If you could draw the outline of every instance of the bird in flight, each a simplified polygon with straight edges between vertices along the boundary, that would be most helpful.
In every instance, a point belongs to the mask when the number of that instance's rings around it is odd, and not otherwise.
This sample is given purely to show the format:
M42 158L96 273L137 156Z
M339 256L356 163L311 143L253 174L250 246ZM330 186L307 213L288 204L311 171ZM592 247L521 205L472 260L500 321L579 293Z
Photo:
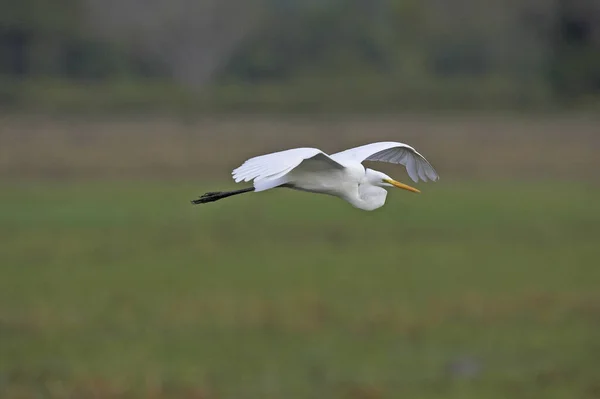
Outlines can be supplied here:
M316 148L296 148L250 158L231 173L236 183L253 181L253 186L234 191L218 192L209 192L192 201L193 204L204 204L247 192L259 192L277 188L289 188L302 191L336 196L346 201L356 208L367 211L371 211L384 206L387 194L386 187L396 187L416 193L420 192L419 190L400 182L381 172L363 166L362 161L378 161L404 165L410 177L414 182L423 181L437 181L439 176L430 163L411 146L398 142L377 142L349 149L329 155Z

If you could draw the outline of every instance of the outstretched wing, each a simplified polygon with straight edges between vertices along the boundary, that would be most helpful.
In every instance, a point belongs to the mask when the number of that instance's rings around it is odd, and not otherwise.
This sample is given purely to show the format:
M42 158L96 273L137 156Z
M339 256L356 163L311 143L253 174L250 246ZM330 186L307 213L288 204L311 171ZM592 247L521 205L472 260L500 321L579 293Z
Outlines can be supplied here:
M296 148L250 158L239 167L233 170L232 174L235 181L238 182L243 181L247 182L253 180L256 182L267 179L276 179L281 177L301 165L312 170L335 169L342 169L345 167L320 150L315 148Z
M349 162L377 161L401 164L406 167L408 174L413 181L418 182L419 178L425 182L429 180L435 181L439 179L438 174L429 162L419 153L412 147L406 144L398 142L378 142L353 148L340 152L331 155L331 158L342 163Z

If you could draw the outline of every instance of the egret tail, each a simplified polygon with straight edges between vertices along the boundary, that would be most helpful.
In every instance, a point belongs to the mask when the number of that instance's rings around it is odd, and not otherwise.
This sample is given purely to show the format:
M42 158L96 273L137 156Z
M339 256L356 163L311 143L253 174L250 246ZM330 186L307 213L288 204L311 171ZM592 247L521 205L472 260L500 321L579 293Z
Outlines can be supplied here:
M209 192L204 194L197 199L191 201L192 204L201 204L205 203L212 202L225 198L236 195L254 191L256 187L249 187L243 189L225 192Z

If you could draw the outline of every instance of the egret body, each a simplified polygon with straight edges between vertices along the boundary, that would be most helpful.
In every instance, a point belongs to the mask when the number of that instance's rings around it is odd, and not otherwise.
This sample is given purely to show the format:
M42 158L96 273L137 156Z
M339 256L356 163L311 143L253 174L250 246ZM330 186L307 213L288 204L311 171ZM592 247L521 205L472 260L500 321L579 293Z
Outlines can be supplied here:
M397 142L376 142L329 155L316 148L296 148L250 158L232 172L235 182L253 182L253 186L239 190L224 192L210 192L191 202L196 205L215 201L231 196L248 192L258 192L278 188L285 188L339 197L359 209L371 211L384 206L387 194L387 188L394 187L418 193L417 189L395 180L383 173L363 166L363 161L379 161L404 165L410 178L415 182L422 181L437 181L439 176L430 163L412 147L406 144Z

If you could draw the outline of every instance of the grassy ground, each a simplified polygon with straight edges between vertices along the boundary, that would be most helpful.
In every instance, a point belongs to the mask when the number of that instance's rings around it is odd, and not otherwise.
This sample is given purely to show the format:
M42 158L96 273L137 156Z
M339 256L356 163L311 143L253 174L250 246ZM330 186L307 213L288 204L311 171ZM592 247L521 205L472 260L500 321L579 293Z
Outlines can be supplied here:
M538 182L459 183L448 179L435 184L420 184L422 195L392 191L384 208L372 213L361 212L336 199L288 191L251 194L193 208L188 201L203 192L228 186L157 182L29 183L23 180L3 183L0 191L0 396L8 398L68 397L239 398L591 398L600 397L600 291L600 246L600 188L596 185L564 181L559 184Z

